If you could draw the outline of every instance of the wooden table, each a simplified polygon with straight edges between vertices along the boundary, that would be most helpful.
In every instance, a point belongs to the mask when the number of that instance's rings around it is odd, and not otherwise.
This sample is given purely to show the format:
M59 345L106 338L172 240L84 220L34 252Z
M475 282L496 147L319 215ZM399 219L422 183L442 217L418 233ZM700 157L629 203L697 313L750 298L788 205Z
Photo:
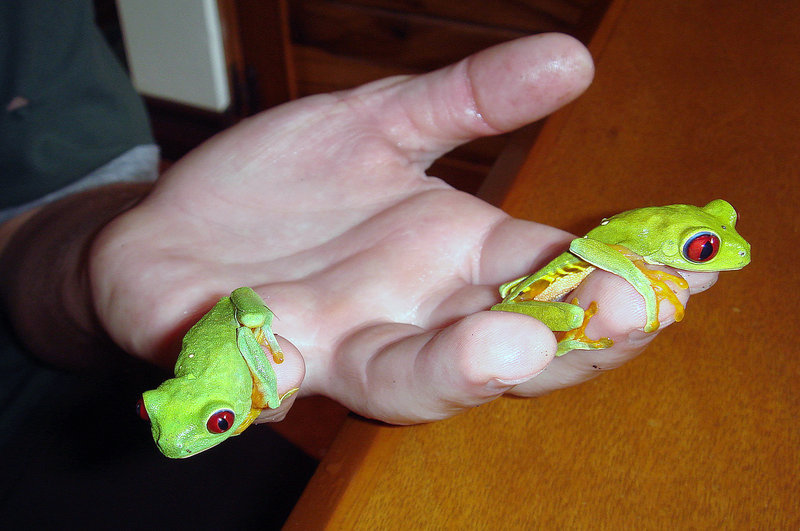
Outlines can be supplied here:
M752 243L753 263L741 272L722 274L716 287L691 299L684 322L667 330L640 358L591 382L537 399L504 398L450 420L416 427L390 427L351 418L347 421L286 525L290 528L422 529L623 528L650 529L722 528L797 529L800 525L800 354L797 309L800 261L800 192L800 1L757 2L696 0L679 2L615 0L591 45L598 69L595 83L579 101L550 119L500 202L512 214L581 233L603 216L637 206L683 202L700 204L717 197L728 199L740 213L739 231Z

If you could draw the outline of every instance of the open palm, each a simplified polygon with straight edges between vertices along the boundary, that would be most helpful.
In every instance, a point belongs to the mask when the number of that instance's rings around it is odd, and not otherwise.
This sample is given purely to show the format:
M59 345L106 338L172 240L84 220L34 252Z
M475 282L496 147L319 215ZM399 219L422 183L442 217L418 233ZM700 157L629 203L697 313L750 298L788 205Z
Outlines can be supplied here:
M578 95L592 79L591 60L582 46L562 35L525 38L489 50L426 76L391 78L338 94L306 98L263 113L214 138L173 167L144 201L107 227L93 249L95 306L113 338L131 353L167 366L175 360L175 339L220 297L243 285L255 288L277 316L273 324L288 360L276 368L281 391L300 385L301 394L322 393L367 416L401 424L443 418L508 392L531 396L588 379L601 355L611 367L635 355L645 345L641 339L623 340L643 323L634 294L612 278L599 275L581 287L588 300L603 300L609 290L627 295L628 305L620 298L592 323L591 334L613 336L618 344L604 353L576 354L553 360L554 335L535 319L515 314L483 311L497 301L497 285L525 273L562 248L570 236L558 230L510 218L501 211L424 174L434 160L457 145L477 137L509 131L545 115Z

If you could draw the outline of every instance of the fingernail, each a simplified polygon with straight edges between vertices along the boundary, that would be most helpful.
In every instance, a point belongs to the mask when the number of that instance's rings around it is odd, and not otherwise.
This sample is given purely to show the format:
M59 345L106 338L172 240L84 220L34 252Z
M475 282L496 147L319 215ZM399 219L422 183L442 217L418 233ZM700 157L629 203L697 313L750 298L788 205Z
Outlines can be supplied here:
M526 382L540 374L546 369L543 368L537 372L520 378L512 379L493 378L486 383L486 388L492 390L505 390L509 388Z

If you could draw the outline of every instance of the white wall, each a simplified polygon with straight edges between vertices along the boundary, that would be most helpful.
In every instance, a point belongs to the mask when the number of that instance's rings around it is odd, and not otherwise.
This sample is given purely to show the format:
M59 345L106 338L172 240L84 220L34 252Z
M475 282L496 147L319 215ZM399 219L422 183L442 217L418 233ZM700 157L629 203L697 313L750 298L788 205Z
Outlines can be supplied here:
M219 12L215 0L116 0L129 64L134 85L143 94L215 111L224 111L230 104L230 89L226 65Z

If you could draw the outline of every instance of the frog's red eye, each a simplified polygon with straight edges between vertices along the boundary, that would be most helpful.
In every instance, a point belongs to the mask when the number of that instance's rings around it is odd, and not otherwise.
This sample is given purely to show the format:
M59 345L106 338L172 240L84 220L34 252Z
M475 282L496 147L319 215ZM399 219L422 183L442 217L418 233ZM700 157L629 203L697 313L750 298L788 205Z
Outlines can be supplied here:
M715 234L708 232L704 232L692 236L685 244L683 250L684 257L688 260L695 263L701 263L709 261L716 255L719 250L720 240Z
M149 421L150 419L144 403L143 397L137 401L136 406L136 413L142 420Z
M233 411L225 409L226 410L220 410L212 414L207 421L207 429L212 433L220 434L229 430L233 425L235 416Z

